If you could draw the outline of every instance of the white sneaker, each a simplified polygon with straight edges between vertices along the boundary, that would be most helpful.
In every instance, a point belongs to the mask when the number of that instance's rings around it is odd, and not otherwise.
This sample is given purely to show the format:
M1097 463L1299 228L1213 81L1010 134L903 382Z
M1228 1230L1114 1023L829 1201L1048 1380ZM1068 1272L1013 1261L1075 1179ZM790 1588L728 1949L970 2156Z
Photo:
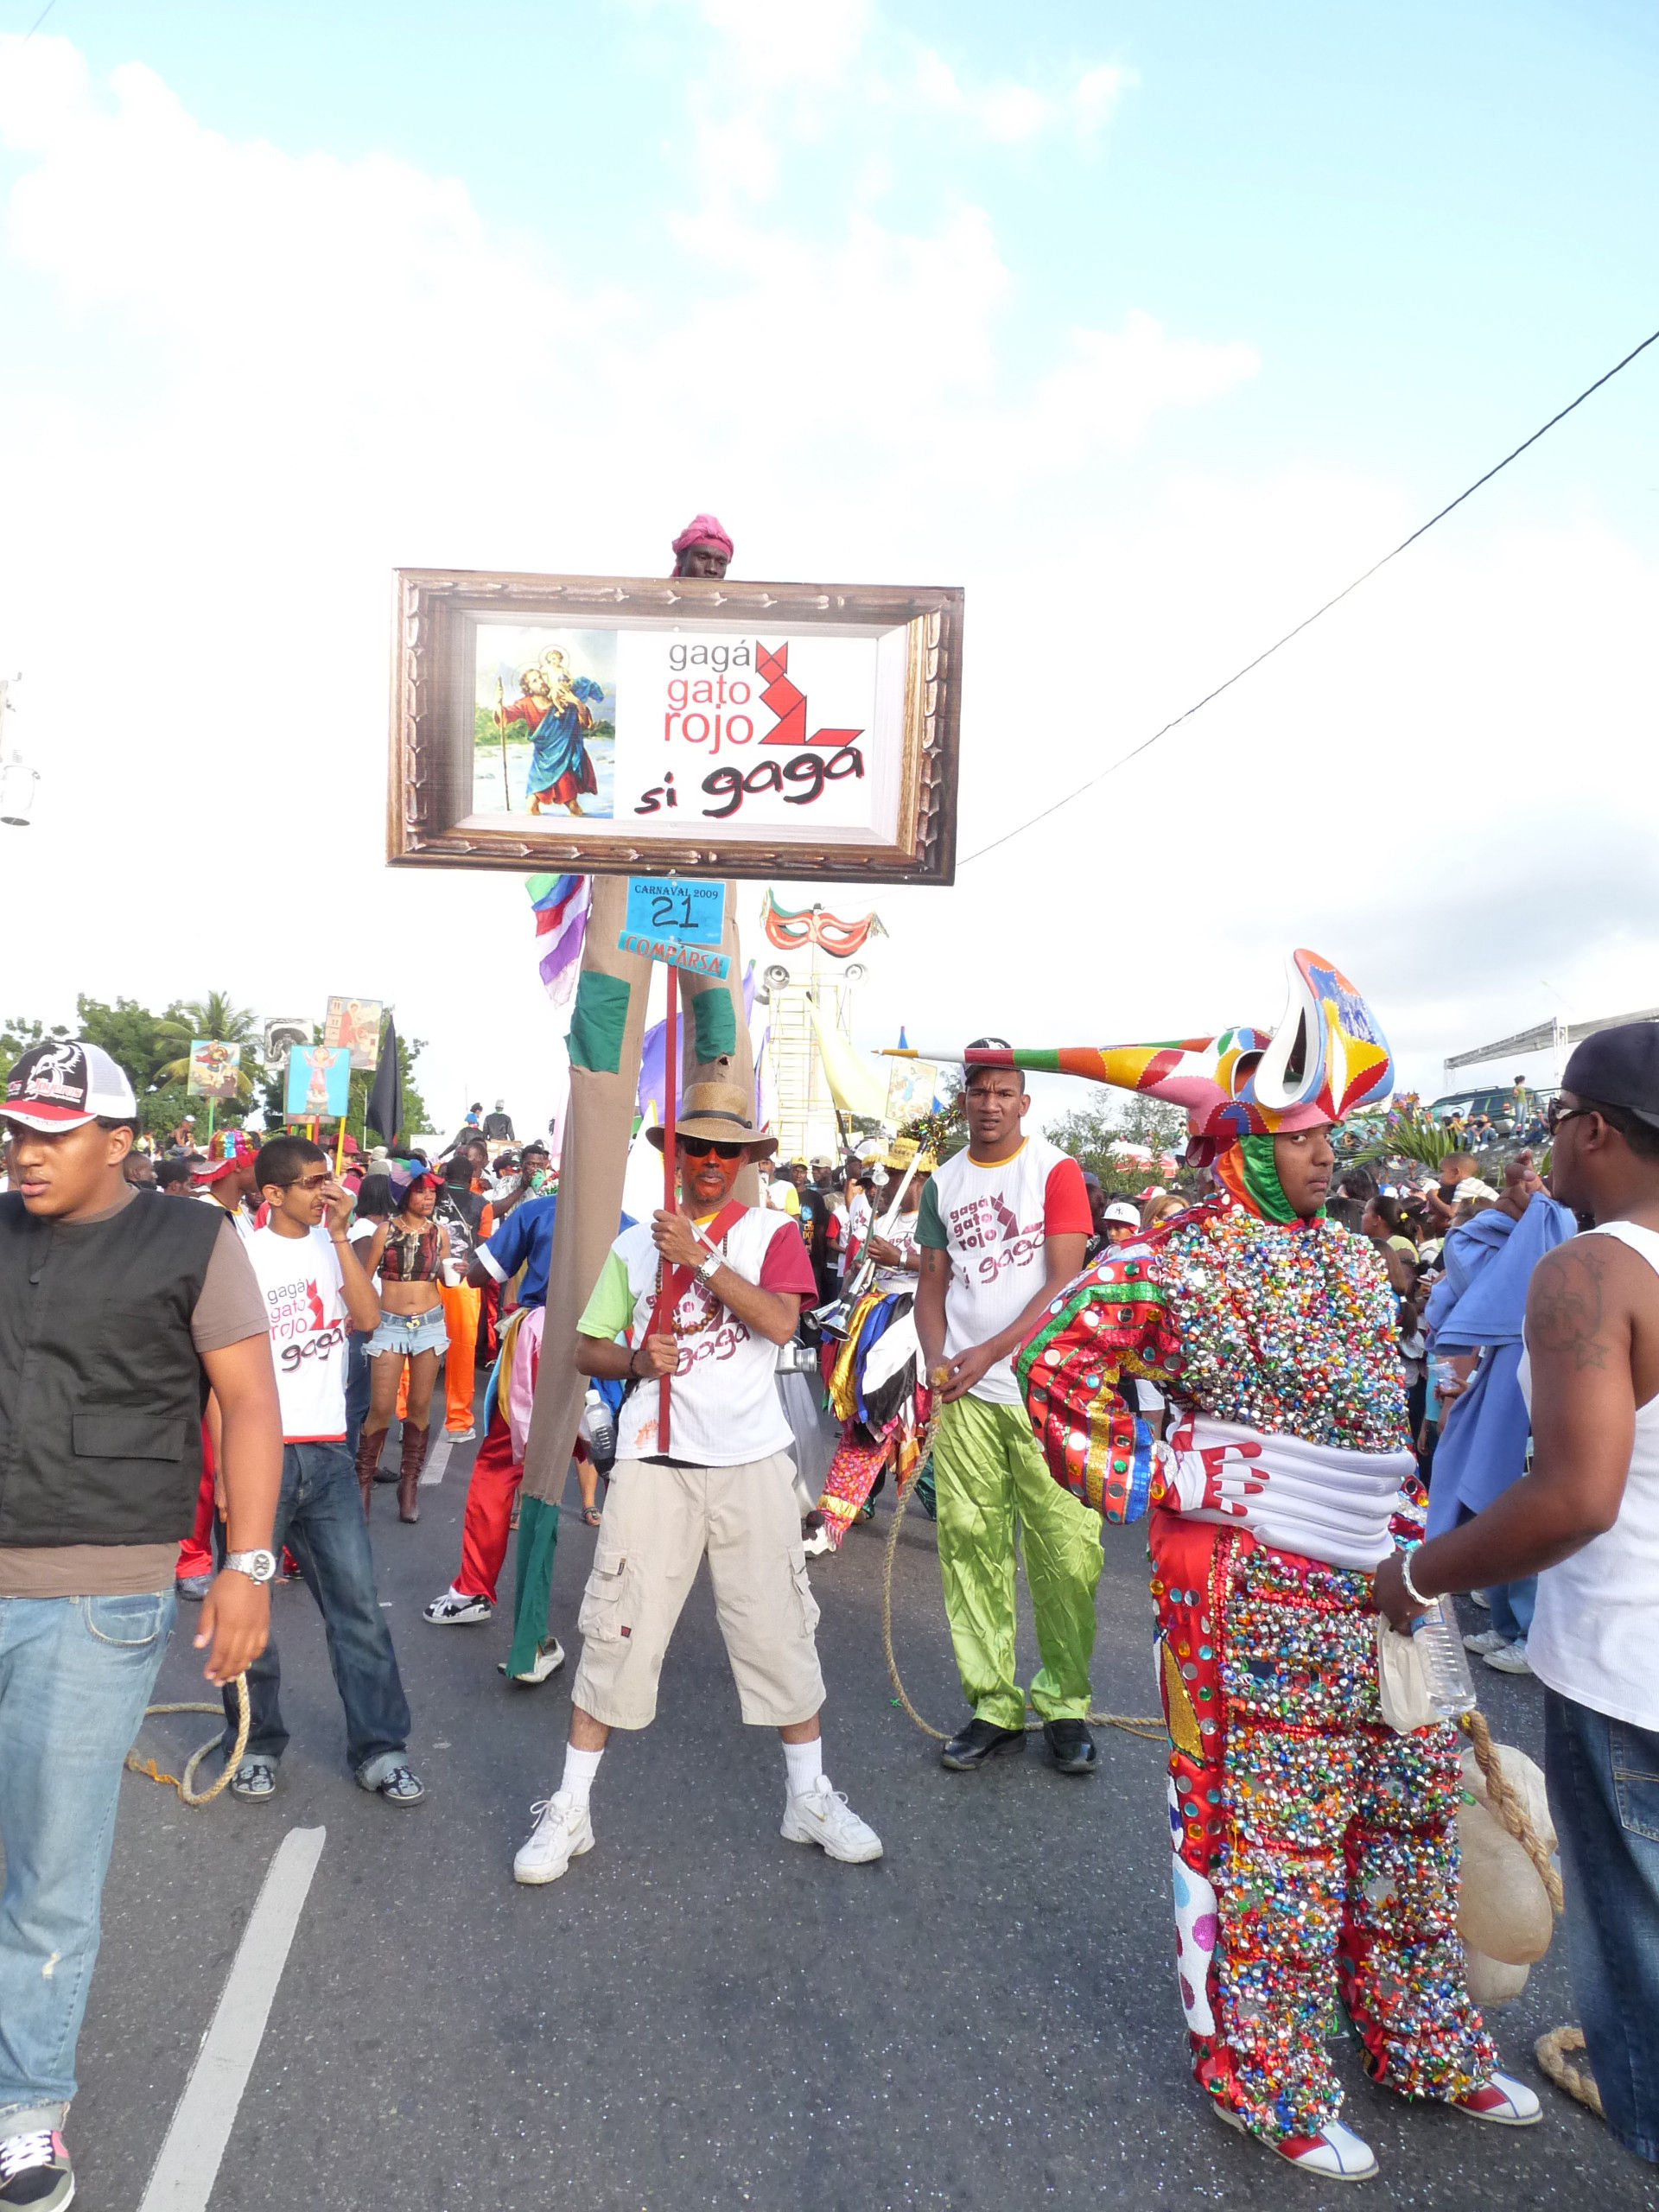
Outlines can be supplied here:
M560 1793L531 1806L537 1823L514 1858L513 1872L515 1881L527 1885L548 1884L563 1876L572 1859L593 1849L594 1840L588 1808L576 1808L569 1797Z
M1481 1609L1490 1611L1491 1607L1490 1593L1488 1590L1483 1588L1472 1590L1467 1593L1473 1604Z
M1484 1663L1498 1671L1513 1675L1530 1676L1533 1671L1529 1665L1526 1640L1522 1638L1511 1643L1503 1643L1498 1649L1484 1654Z
M1495 1651L1506 1648L1510 1640L1495 1629L1463 1636L1464 1647L1471 1653L1484 1657Z
M447 1625L487 1622L493 1618L493 1607L489 1600L479 1595L461 1592L453 1586L423 1608L423 1618L432 1624Z
M815 1788L806 1794L788 1796L780 1832L785 1840L819 1845L830 1857L846 1863L868 1863L881 1857L884 1847L876 1833L850 1809L845 1793L834 1792L827 1778L821 1775Z
M509 1679L520 1684L533 1685L544 1681L564 1664L566 1654L556 1638L550 1638L540 1644L530 1668L524 1671L512 1675ZM505 1676L508 1671L507 1662L498 1662L498 1671Z
M1473 2116L1511 2126L1529 2126L1541 2119L1541 2101L1530 2088L1503 2072L1494 2072L1489 2082L1464 2099L1454 2101L1455 2108Z
M1289 2138L1273 2143L1262 2137L1264 2145L1304 2172L1328 2179L1358 2182L1372 2177L1380 2171L1373 2150L1356 2133L1333 2119L1315 2137ZM1217 2119L1239 2133L1249 2133L1242 2117L1211 2098L1210 2107Z

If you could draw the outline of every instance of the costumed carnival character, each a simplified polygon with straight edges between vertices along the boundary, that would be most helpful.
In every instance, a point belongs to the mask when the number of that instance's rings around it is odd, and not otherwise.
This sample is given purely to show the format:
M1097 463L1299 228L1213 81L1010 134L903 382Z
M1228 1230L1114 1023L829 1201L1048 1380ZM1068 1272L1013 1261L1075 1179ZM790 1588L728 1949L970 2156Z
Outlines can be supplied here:
M1171 1747L1168 1772L1179 1978L1197 2077L1218 2116L1314 2174L1357 2180L1377 2171L1370 2148L1338 2120L1342 2097L1325 2040L1332 1999L1339 1993L1357 2030L1366 2070L1381 2086L1513 2126L1541 2116L1533 2092L1505 2075L1469 1993L1457 1931L1459 1755L1449 1723L1397 1734L1382 1720L1372 1574L1395 1548L1421 1535L1425 1503L1409 1443L1391 1296L1370 1243L1323 1218L1335 1123L1390 1091L1392 1056L1359 992L1328 961L1297 951L1290 1013L1272 1036L1249 1028L1154 1046L969 1057L1076 1073L1185 1108L1195 1159L1211 1166L1216 1194L1098 1261L1053 1300L1015 1358L1031 1419L1057 1482L1113 1522L1147 1511L1159 1662ZM1143 1377L1168 1394L1170 1432L1155 1440L1123 1386Z
M900 1487L910 1481L931 1410L931 1395L922 1375L912 1307L921 1264L917 1234L923 1191L938 1162L912 1139L899 1139L884 1158L888 1173L904 1178L897 1204L872 1233L868 1250L871 1278L843 1317L844 1335L826 1341L823 1360L831 1408L842 1422L841 1433L817 1502L821 1524L805 1547L810 1555L838 1548L847 1530L868 1503L889 1467L896 1465Z

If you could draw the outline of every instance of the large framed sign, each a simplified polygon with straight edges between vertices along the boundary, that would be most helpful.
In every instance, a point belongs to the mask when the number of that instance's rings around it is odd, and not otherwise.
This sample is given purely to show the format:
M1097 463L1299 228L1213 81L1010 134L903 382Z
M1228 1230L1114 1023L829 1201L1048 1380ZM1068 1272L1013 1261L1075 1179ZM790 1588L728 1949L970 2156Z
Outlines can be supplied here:
M963 594L961 590L406 570L397 576L387 857L394 865L950 883L954 873Z

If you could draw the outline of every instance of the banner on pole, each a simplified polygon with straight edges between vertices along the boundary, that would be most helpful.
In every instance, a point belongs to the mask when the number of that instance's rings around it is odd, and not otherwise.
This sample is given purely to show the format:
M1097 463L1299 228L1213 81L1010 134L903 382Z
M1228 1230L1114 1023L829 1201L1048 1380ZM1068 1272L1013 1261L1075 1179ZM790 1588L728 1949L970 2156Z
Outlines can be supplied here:
M729 975L730 959L719 950L724 931L725 883L667 876L629 877L624 930L619 938L619 949L724 982Z

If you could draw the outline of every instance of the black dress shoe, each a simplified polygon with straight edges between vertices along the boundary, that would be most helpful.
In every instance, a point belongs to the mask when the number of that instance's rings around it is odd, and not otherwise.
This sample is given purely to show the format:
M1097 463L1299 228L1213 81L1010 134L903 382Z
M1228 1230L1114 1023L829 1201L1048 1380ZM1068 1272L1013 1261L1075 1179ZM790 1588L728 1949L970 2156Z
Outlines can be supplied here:
M1007 1730L976 1716L944 1745L941 1757L943 1765L953 1770L969 1770L979 1767L995 1757L1023 1752L1025 1746L1024 1729Z
M1082 1720L1064 1719L1043 1722L1043 1732L1055 1766L1059 1771L1069 1774L1086 1774L1096 1770L1098 1758L1096 1747L1085 1724Z

